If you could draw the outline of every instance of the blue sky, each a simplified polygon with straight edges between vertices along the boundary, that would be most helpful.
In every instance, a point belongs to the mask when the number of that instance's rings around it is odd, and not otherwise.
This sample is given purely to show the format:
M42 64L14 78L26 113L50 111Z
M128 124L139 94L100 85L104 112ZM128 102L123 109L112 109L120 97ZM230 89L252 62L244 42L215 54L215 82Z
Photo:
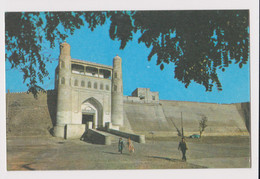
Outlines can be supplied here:
M75 31L74 35L71 36L65 40L71 45L71 54L72 58L84 60L112 66L113 57L118 54L122 59L124 95L130 95L137 87L150 88L151 91L158 91L160 99L168 100L189 101L219 103L229 103L246 102L250 101L250 95L249 64L245 65L242 69L239 69L238 65L231 65L225 72L219 71L219 77L222 84L223 90L218 92L216 87L214 87L212 92L206 92L204 86L192 82L188 88L184 88L184 84L174 79L174 69L172 64L166 66L162 72L156 64L156 56L149 63L147 57L151 49L146 48L144 44L138 44L137 40L139 36L135 34L133 40L129 42L123 50L119 50L120 42L111 40L109 37L109 25L105 25L101 27L97 27L92 33L88 28L84 28ZM19 92L26 91L27 87L23 82L22 73L17 70L10 70L10 65L7 61L6 66L6 90L10 90L12 92ZM46 53L51 55L53 62L46 64L48 70L50 74L50 80L46 78L42 86L46 89L54 89L54 71L58 62L59 48L58 44L54 49L50 49L46 48Z

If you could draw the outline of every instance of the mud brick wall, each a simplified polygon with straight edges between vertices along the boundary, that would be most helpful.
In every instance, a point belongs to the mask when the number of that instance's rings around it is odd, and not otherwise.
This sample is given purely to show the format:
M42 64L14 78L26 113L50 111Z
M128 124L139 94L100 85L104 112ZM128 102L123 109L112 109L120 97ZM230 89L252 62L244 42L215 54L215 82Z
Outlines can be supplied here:
M7 136L30 136L49 135L55 122L56 114L56 107L57 95L55 90L50 90L45 93L41 92L39 93L36 99L32 94L22 93L6 93L6 121L7 127L6 125Z
M177 128L181 131L181 113L183 121L184 134L189 135L194 133L199 134L199 122L204 115L208 119L207 126L203 135L210 135L214 136L219 135L249 135L250 131L250 103L223 104L209 103L190 102L166 100L160 100L159 104L145 103L124 102L124 127L124 131L130 131L137 134L151 135L151 132L158 136L177 136ZM56 90L51 90L44 93L39 93L37 100L32 94L22 93L6 93L6 107L7 117L6 122L7 136L26 136L51 135L53 125L55 125L56 117L57 95Z
M177 127L181 132L181 115L183 120L184 135L199 134L199 123L203 116L207 117L208 121L207 126L203 135L209 135L213 136L224 135L228 136L235 135L249 135L250 117L250 103L223 104L191 102L175 101L160 100L159 104L148 104L128 103L124 103L124 112L131 126L131 130L137 133L142 134L148 135L153 132L155 136L156 135L162 135L166 136L177 135Z

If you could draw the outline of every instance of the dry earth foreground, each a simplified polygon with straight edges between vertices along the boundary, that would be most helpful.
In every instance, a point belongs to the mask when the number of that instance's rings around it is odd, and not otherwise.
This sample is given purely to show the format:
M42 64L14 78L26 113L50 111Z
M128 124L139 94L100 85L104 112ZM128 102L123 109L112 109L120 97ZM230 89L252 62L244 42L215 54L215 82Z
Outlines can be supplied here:
M116 141L108 146L92 144L78 140L66 140L49 136L33 137L7 137L7 171L26 170L96 170L119 169L175 169L206 168L250 168L250 140L248 136L218 137L204 137L200 139L187 139L187 143L189 148L187 152L187 162L181 162L181 153L177 148L180 139L176 137L170 138L161 138L147 139L145 144L134 143L136 151L131 154L124 148L123 154L118 154Z

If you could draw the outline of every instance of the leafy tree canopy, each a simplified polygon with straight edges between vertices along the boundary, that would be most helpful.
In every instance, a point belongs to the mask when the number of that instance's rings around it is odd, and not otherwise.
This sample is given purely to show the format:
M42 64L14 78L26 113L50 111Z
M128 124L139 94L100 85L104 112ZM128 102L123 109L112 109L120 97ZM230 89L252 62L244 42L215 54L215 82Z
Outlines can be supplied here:
M217 74L220 68L224 72L230 64L235 63L241 68L248 62L249 56L249 12L246 10L216 10L212 11L111 11L101 12L102 11L85 12L9 12L5 14L6 59L11 63L12 68L16 68L22 71L24 75L24 82L28 87L28 91L36 95L38 90L43 90L38 83L43 83L43 78L49 75L44 63L48 62L48 58L41 53L44 39L49 42L50 48L54 48L56 43L64 40L77 29L84 27L90 28L93 32L97 26L101 26L108 20L110 24L109 35L112 40L121 41L120 49L124 49L128 42L133 39L133 34L137 32L141 34L138 39L138 43L144 43L147 47L152 49L148 57L149 62L154 55L157 59L157 64L163 71L165 64L174 63L174 78L185 84L186 88L193 81L204 86L206 91L212 91L212 87L216 86L218 90L223 90Z

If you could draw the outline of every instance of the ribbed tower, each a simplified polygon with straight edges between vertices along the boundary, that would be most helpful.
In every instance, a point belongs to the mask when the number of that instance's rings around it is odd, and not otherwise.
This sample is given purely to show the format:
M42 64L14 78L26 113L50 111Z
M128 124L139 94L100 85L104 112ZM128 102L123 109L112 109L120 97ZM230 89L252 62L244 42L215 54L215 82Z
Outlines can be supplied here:
M59 73L58 74L59 82L58 87L57 106L56 125L54 129L54 136L59 137L64 137L65 131L65 125L71 123L71 92L70 81L71 61L70 50L70 46L68 43L64 42L60 44L59 69Z
M112 85L111 93L112 102L111 106L112 106L111 116L112 124L118 126L123 126L123 91L122 72L122 59L117 55L113 60L113 66Z

